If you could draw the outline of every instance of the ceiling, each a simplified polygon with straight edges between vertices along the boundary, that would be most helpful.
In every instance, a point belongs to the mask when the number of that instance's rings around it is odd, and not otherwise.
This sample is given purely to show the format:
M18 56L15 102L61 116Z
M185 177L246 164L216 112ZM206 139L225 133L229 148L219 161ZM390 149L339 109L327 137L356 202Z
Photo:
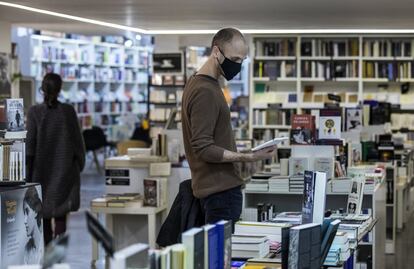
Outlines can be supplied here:
M414 29L414 1L403 0L386 1L382 0L257 0L96 0L10 0L9 2L52 11L114 23L152 30L213 30L228 26L232 26L244 29L373 29ZM46 15L38 14L9 7L0 6L0 20L10 21L18 25L23 25L43 29L80 33L117 32L113 30L61 19Z

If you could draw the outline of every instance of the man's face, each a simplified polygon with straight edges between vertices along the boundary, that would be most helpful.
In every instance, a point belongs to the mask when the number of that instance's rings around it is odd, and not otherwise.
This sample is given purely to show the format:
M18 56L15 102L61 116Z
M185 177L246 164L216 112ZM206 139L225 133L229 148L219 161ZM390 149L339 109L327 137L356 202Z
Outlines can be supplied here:
M222 53L220 53L219 49L215 47L216 54L218 58L220 65L225 60L224 56L228 58L230 60L238 63L242 63L243 60L246 59L248 52L248 48L247 44L240 38L236 37L229 43L227 43L221 48L220 48Z

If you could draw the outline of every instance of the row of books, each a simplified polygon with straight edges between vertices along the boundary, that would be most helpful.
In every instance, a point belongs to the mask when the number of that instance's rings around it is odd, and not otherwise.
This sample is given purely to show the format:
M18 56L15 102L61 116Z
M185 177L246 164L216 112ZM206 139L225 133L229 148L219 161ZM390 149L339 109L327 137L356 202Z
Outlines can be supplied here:
M358 39L343 40L335 41L330 40L318 39L306 40L306 39L302 41L301 48L301 56L331 56L335 57L348 56L359 56L359 44Z
M363 44L363 55L370 57L410 57L414 56L414 46L413 41L409 40L366 40Z
M414 126L414 114L404 113L392 113L391 116L391 125L392 129L396 129L398 130L402 128L406 128L412 126Z
M411 62L373 62L369 61L363 63L363 78L375 78L379 79L384 78L393 81L399 79L410 79L414 77L414 73L411 66L412 66Z
M266 77L270 78L271 80L275 80L279 78L291 78L296 77L296 63L293 61L255 61L254 66L254 76L259 78Z
M157 121L162 122L166 121L169 117L172 111L172 109L170 108L154 108L150 110L150 120L153 121ZM177 119L176 117L176 120L179 119L179 115Z
M230 268L232 255L232 237L231 239L232 227L231 222L227 221L219 221L218 223L206 225L200 228L193 228L183 233L181 239L182 243L173 245L160 250L153 250L150 254L149 258L150 262L150 269L182 269L184 268L189 269L210 268L221 269Z
M0 181L22 181L26 179L25 158L25 143L20 141L13 141L15 142L4 143L0 145Z
M301 74L303 78L318 78L328 80L332 80L336 78L356 78L359 76L358 69L358 62L354 60L352 61L321 61L317 62L313 61L303 61L302 64Z
M123 194L107 194L102 197L96 198L91 201L91 206L94 207L112 207L116 208L135 207L142 207L143 205L143 198L140 194L136 193L125 193Z
M88 50L83 49L79 49L61 48L50 46L44 46L42 47L38 46L34 46L32 54L34 59L54 61L58 61L58 60L70 62L75 63L80 62L87 63L91 61L91 58Z
M174 85L178 86L182 86L185 84L185 80L183 75L167 75L153 74L152 79L151 81L152 85L163 85L174 86Z
M253 124L256 125L281 125L285 126L291 124L291 117L295 112L295 110L281 110L270 108L269 109L261 110L257 109L253 110Z
M87 114L88 113L118 113L123 114L121 113L135 112L139 111L139 107L146 105L142 104L137 103L139 102L133 101L122 102L118 101L106 102L102 101L96 102L88 102L86 99L84 102L72 103L77 113Z
M155 90L155 89L150 92L150 102L153 103L173 103L171 104L177 103L181 103L182 100L183 90L175 90L177 91L167 93L167 91L161 90Z
M279 39L271 40L262 40L258 39L260 40L256 40L255 45L256 50L255 53L256 56L294 56L296 53L296 43L295 39L287 39L277 40Z
M332 103L333 101L328 98L329 93L323 92L316 92L314 86L310 85L306 85L304 88L303 101L305 103ZM336 93L334 92L330 92L330 94L333 94L337 96L341 99L341 102L348 103L357 103L358 101L358 93L351 89L349 91L345 92Z

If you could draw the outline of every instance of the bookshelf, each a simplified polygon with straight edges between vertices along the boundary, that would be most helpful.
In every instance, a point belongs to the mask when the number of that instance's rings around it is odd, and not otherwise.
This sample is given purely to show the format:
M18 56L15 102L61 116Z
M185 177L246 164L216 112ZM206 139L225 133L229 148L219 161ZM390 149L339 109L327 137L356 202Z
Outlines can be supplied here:
M148 107L144 104L148 99L147 92L148 74L151 61L152 47L126 47L122 45L86 40L61 38L39 35L29 35L17 38L20 49L19 56L21 60L22 74L36 78L36 90L40 88L43 76L50 71L62 75L63 84L60 101L72 104L77 112L81 124L84 129L90 128L92 125L99 126L104 129L110 140L116 141L120 139L117 135L119 127L126 119L120 119L126 117L135 122L141 117L145 117ZM40 89L36 93L36 102L41 103L43 98Z
M414 96L411 92L409 83L414 81L414 71L412 67L414 60L414 38L409 35L365 35L361 34L333 35L285 34L287 35L258 35L252 36L250 47L251 63L249 100L250 104L249 119L249 137L253 138L265 129L276 132L278 128L265 128L271 126L265 123L259 124L255 123L255 111L273 104L280 104L279 110L296 109L297 113L308 112L313 109L320 109L330 102L326 94L331 93L341 97L340 107L355 107L364 100L371 100L386 101L398 106L402 114L411 113L414 106ZM408 91L402 95L403 90ZM284 130L283 124L280 129Z

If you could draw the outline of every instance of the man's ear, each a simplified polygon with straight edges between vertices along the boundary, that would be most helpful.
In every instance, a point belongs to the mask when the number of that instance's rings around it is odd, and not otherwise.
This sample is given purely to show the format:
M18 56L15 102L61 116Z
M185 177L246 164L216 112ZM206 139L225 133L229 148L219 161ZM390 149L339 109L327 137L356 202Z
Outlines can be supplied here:
M215 58L220 59L220 52L217 46L213 46L212 54Z

